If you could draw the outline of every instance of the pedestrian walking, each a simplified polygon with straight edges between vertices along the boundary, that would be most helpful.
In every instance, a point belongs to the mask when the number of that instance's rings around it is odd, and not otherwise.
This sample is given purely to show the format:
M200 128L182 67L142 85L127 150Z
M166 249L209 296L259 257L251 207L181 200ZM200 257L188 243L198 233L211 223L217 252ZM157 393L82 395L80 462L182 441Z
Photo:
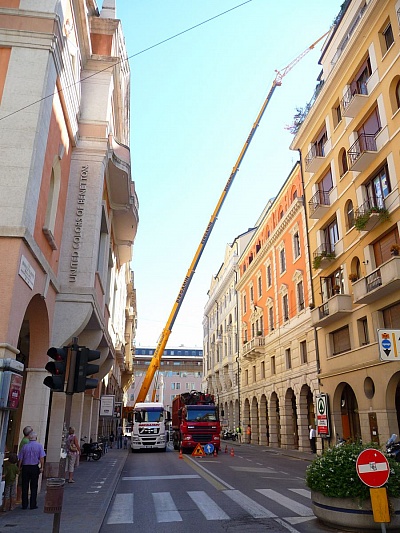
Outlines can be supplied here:
M16 483L17 477L19 473L18 462L18 458L16 453L10 453L8 460L4 462L3 467L3 479L5 483L3 504L2 511L14 510L16 503Z
M309 435L310 445L312 453L316 453L316 432L315 428L311 425L309 425L309 431L310 429Z
M123 433L122 426L118 426L117 429L117 449L122 449L123 435Z
M246 430L247 442L249 444L251 444L251 427L249 423Z
M70 426L69 430L69 434L66 441L67 449L66 475L68 472L68 483L74 483L73 474L75 469L78 464L80 452L80 447L77 438L75 434L75 428Z
M32 431L29 435L29 442L23 446L18 455L19 467L22 473L22 509L28 509L28 502L31 509L37 509L37 495L39 475L43 472L45 452L42 445L37 442L37 434ZM28 497L29 491L30 489L30 500Z
M128 439L127 435L125 434L123 438L124 449L127 449Z
M18 450L18 454L20 452L22 448L25 444L29 443L29 435L33 430L34 429L30 426L25 426L23 429L23 436L19 444ZM22 479L21 470L18 476L17 487L16 505L17 504L21 504L22 502Z
M239 444L240 442L241 444L241 432L242 434L241 428L239 425L236 429L237 436Z
M109 437L110 445L111 450L113 447L113 445L115 438L114 432L111 430Z

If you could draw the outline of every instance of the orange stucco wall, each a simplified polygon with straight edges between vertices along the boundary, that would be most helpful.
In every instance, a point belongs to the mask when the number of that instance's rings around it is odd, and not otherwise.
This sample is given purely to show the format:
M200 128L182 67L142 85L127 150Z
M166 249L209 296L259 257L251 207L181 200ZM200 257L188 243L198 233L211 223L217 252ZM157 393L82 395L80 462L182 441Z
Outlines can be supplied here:
M61 103L58 94L54 96L52 113L49 128L43 171L41 179L41 186L35 225L34 237L55 273L57 274L63 223L64 219L71 157L71 152L69 140ZM61 183L58 202L56 221L54 231L54 236L58 249L53 251L48 242L42 230L45 223L46 212L49 194L50 181L52 168L55 157L59 154L60 146L65 146L65 151L61 160Z
M306 308L309 304L310 295L306 282L306 260L302 211L292 218L282 234L263 259L262 266L253 267L254 263L248 260L252 257L254 261L257 254L257 246L263 247L266 243L281 220L281 213L285 214L292 203L296 193L298 198L303 197L303 191L300 171L298 170L290 179L275 201L271 209L260 225L252 241L253 245L247 249L247 254L243 255L239 264L241 274L251 271L249 278L242 290L241 295L246 294L246 313L243 312L243 302L241 306L242 314L241 319L248 325L247 336L248 340L252 338L251 325L251 316L253 309L250 303L250 287L253 286L255 304L263 309L264 335L267 333L268 323L267 309L266 305L269 297L274 301L274 320L275 328L283 323L282 299L280 296L279 289L282 284L286 284L288 288L289 318L297 314L297 300L296 287L293 281L293 276L296 270L302 271L303 275L304 299ZM293 255L292 236L290 230L297 224L300 237L300 243L301 255L294 261ZM278 245L284 243L286 259L286 271L280 275L280 261ZM272 271L272 287L267 287L267 272L266 265L270 259ZM262 282L262 296L258 296L258 279L261 274ZM278 291L278 307L276 306L277 292ZM278 272L273 271L275 264ZM278 317L275 313L278 308Z
M10 57L11 53L11 48L6 47L2 47L1 49L0 47L0 103L1 103L4 87L6 79L9 62Z
M19 8L20 0L0 0L0 8L10 8L17 9Z

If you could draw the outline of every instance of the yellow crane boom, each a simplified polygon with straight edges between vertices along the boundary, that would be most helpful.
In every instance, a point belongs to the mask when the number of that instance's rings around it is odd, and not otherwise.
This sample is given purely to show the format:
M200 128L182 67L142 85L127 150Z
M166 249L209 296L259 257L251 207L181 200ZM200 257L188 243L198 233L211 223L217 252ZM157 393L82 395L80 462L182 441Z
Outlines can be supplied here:
M217 218L242 161L250 144L267 106L275 90L276 86L280 86L283 78L308 52L314 48L316 44L322 40L329 32L327 32L317 40L281 71L276 71L276 76L241 151L216 205L187 272L176 299L173 304L169 317L159 339L158 343L136 399L134 403L145 401L155 374L160 367L161 359L182 303L193 277L195 270L209 238ZM155 394L155 389L153 392L153 401Z

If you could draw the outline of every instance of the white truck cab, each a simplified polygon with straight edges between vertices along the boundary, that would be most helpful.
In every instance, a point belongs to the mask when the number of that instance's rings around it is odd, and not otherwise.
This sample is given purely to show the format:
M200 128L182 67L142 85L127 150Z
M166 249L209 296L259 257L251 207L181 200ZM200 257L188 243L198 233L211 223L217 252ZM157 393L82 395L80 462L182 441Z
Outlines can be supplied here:
M142 449L157 449L165 451L169 438L168 428L167 423L170 418L169 413L165 411L163 404L159 402L138 402L135 406L133 414L133 418L131 440L131 452Z

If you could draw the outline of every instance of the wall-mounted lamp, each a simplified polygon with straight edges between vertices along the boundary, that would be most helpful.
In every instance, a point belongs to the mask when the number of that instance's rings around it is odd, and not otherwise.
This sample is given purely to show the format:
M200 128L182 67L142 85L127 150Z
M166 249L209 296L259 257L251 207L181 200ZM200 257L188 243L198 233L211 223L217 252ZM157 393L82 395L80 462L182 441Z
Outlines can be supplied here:
M368 265L369 264L369 260L367 260L363 261L364 266L365 265Z

